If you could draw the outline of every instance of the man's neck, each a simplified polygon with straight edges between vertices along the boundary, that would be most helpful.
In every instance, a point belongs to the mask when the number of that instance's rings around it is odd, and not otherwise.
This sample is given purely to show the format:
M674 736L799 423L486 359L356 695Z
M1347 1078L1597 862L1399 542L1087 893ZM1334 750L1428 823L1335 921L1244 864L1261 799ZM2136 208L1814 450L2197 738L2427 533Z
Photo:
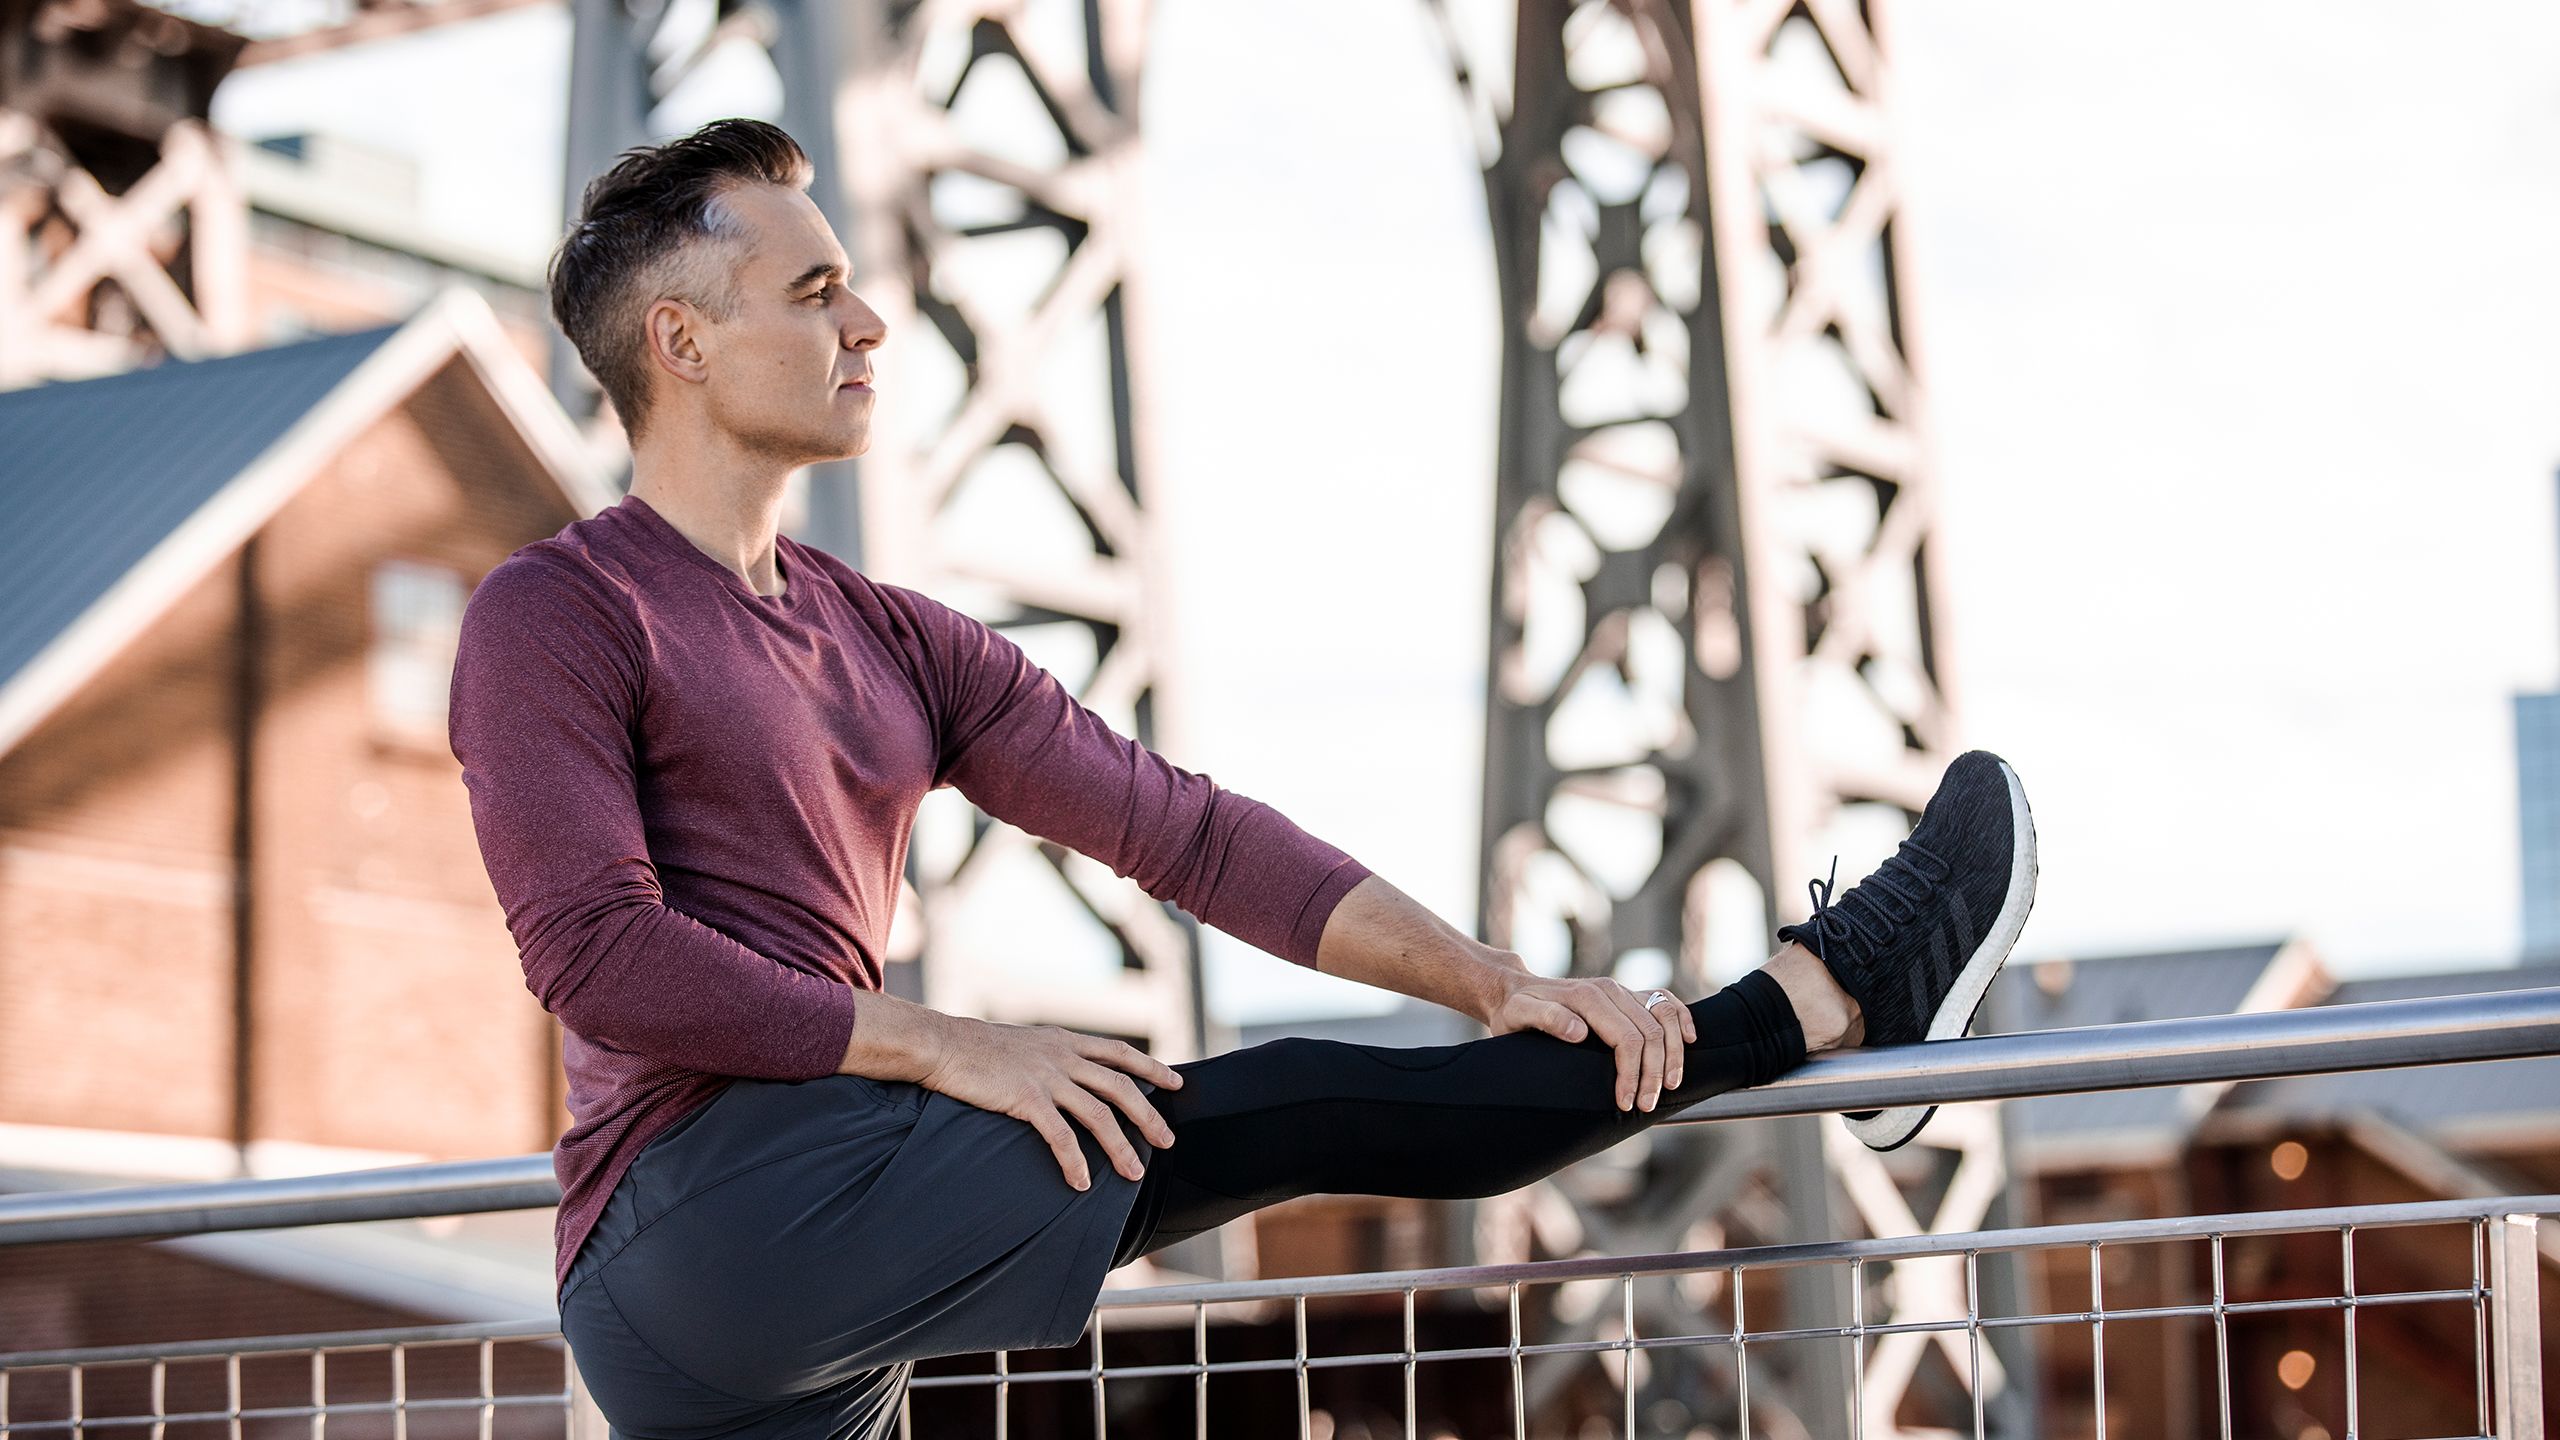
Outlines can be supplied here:
M783 493L790 472L740 456L678 455L662 445L645 445L635 450L631 491L689 541L737 575L761 595L782 594L786 578L779 569L775 542Z

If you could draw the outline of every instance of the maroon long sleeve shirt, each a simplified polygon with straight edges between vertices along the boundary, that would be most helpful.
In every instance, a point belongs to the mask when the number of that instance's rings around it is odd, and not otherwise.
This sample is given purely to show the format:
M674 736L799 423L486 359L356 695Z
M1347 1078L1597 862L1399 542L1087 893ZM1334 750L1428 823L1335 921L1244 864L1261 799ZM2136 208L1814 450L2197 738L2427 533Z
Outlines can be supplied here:
M1199 919L1295 963L1311 965L1332 907L1370 871L1266 806L1174 765L1112 730L998 632L915 591L873 581L826 553L778 536L783 595L764 597L636 497L629 497L512 554L480 583L465 609L451 690L449 735L468 790L479 846L534 996L562 1022L571 1125L558 1144L557 1284L626 1168L647 1141L737 1077L794 1080L834 1074L850 1040L860 992L880 990L884 948L917 804L948 783L995 817L1088 854Z

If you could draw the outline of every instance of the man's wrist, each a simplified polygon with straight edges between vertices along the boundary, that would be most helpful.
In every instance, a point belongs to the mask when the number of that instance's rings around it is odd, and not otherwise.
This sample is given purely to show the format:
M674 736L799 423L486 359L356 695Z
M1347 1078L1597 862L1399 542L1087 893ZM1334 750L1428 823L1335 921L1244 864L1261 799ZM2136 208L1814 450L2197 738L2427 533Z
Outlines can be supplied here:
M932 1074L948 1041L954 1018L931 1008L880 992L863 992L858 999L853 1029L837 1072L877 1079L920 1082Z
M1501 1012L1519 981L1531 974L1515 954L1478 945L1474 958L1475 985L1473 1018L1490 1028Z

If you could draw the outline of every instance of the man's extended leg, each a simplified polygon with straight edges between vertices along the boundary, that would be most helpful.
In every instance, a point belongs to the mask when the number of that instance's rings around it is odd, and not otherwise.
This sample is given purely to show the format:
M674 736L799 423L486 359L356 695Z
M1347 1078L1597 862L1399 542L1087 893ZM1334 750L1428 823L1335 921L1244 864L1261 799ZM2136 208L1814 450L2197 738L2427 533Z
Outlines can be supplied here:
M1815 1051L1855 1036L1855 1008L1810 953L1791 943L1765 969L1690 1005L1700 1039L1686 1047L1682 1086L1664 1090L1654 1111L1616 1108L1616 1053L1595 1035L1574 1043L1529 1030L1441 1046L1389 1047L1293 1036L1175 1066L1186 1082L1174 1091L1150 1087L1150 1098L1174 1130L1177 1143L1165 1150L1142 1149L1148 1167L1113 1261L1116 1266L1274 1202L1310 1193L1358 1193L1434 1198L1482 1197L1508 1192L1633 1135L1698 1099L1775 1078Z
M1979 750L1953 761L1912 836L1875 873L1833 902L1827 883L1816 883L1813 919L1779 932L1786 944L1769 966L1690 1006L1700 1040L1686 1047L1683 1083L1650 1112L1615 1108L1615 1054L1595 1036L1573 1043L1530 1030L1445 1046L1400 1048L1294 1038L1174 1066L1186 1080L1178 1090L1147 1089L1177 1137L1171 1148L1155 1152L1123 1121L1148 1166L1112 1262L1125 1262L1279 1200L1316 1192L1459 1198L1501 1194L1629 1137L1702 1097L1770 1080L1830 1043L1898 1044L1964 1034L2024 922L2037 876L2033 826L2014 770ZM1852 1117L1852 1130L1880 1150L1907 1142L1935 1108L1912 1106Z

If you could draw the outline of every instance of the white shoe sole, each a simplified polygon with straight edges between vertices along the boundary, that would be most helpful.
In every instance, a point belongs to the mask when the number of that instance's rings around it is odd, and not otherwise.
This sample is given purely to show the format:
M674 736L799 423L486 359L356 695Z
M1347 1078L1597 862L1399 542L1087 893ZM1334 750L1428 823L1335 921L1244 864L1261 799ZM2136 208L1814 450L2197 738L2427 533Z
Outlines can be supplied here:
M1999 765L2009 790L2013 825L2013 857L2010 883L2002 909L1985 938L1965 964L1933 1016L1923 1038L1929 1041L1958 1037L1967 1032L1984 995L2018 939L2032 904L2037 872L2035 833L2021 782L2004 760ZM1936 1105L1891 1108L1860 1118L1842 1117L1852 1135L1875 1150L1890 1151L1910 1141L1925 1125L1937 1109Z

